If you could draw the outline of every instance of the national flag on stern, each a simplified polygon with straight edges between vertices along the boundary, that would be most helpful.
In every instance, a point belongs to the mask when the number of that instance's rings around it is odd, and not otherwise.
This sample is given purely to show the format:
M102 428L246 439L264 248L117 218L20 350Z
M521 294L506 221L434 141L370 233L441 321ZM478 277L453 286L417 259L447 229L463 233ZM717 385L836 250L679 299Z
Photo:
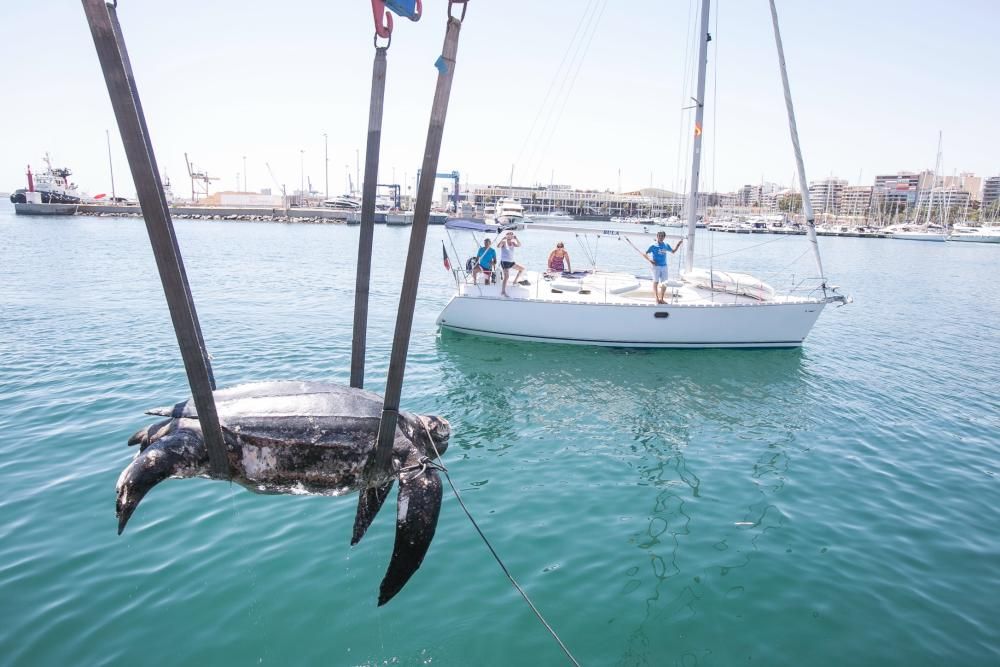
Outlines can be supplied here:
M451 266L449 258L447 254L444 242L442 241L443 260L443 264L445 269L451 271Z

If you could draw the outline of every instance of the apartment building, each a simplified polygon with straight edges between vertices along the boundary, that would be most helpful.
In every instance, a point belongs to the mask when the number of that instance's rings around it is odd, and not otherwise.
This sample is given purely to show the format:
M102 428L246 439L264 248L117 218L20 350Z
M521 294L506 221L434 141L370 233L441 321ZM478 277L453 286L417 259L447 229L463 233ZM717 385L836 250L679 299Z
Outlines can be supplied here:
M824 180L811 182L809 188L809 197L814 213L819 214L837 214L840 210L842 194L844 189L847 185L847 181L835 178L829 178Z

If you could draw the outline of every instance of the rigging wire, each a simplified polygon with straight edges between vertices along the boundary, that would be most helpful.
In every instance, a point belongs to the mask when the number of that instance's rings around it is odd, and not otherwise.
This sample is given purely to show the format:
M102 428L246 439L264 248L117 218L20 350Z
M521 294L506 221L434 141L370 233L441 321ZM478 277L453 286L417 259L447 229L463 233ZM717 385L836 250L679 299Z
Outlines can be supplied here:
M596 242L599 241L600 235L597 235L597 238L595 242L595 246L592 251L588 243L588 235L575 234L576 239L580 245L588 261L596 271L597 265L597 253Z
M719 133L717 118L717 114L719 105L718 94L718 74L720 61L719 56L718 42L719 38L719 16L721 12L721 3L716 3L715 10L715 27L713 33L713 93L712 108L713 112L711 140L712 144L712 192L717 192L716 187L716 166L717 162L716 158Z
M691 40L693 8L693 0L689 0L689 6L686 33L685 58L682 72L683 76L680 99L681 118L678 127L676 158L676 167L674 183L674 191L678 192L679 181L684 183L682 161L682 145L686 129L684 120L686 95L689 84L688 76L690 71L689 61L691 53Z
M473 517L452 480L446 467L441 463L442 459L426 425L420 420L438 463L433 463L434 467L443 473L462 509L504 573L529 606L539 620L553 637L568 658L576 667L580 667L580 663L575 658L568 648L531 600L527 594L514 578L498 554Z
M576 62L576 68L563 92L560 88L562 102L557 113L550 117L551 127L542 135L546 137L541 150L537 152L537 160L529 160L529 164L535 167L528 172L532 174L532 180L536 180L549 147L559 125L563 114L571 96L576 81L582 68L601 19L607 6L609 0L603 0L599 10L593 13L585 31L590 30L585 43L581 40L582 51L578 51L580 55ZM554 104L558 104L557 100Z
M715 257L721 257L746 252L761 247L780 242L787 242L791 239L789 235L784 235L773 239L749 246L739 248L726 252L720 253Z
M712 191L717 193L716 184L717 150L719 133L717 121L718 101L718 72L719 68L718 31L720 8L720 3L716 3L716 8L713 51L714 56L713 63L713 102L712 106L713 114L711 139L712 143ZM710 233L709 246L709 270L714 273L714 233Z
M553 76L548 89L542 103L539 108L537 113L517 155L515 164L520 163L526 149L530 141L534 134L538 121L542 116L547 106L557 81L569 54L575 43L578 35L585 19L591 10L591 5L599 0L589 0L587 8L581 13L579 21L572 37L563 55L562 59ZM566 81L564 77L561 81Z

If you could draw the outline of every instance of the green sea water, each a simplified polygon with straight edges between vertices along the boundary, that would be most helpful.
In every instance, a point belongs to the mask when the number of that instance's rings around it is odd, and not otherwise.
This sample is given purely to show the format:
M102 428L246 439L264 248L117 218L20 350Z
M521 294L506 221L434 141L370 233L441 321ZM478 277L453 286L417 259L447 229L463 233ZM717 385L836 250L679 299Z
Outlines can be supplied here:
M445 462L471 511L509 568L582 665L998 665L1000 659L1000 298L993 286L1000 270L1000 246L821 238L826 270L857 302L825 311L801 350L634 351L506 342L438 332L433 321L449 297L450 276L441 266L442 228L430 229L403 395L403 408L447 416L454 429ZM133 454L125 440L152 419L142 411L184 399L188 389L144 228L137 218L17 218L5 203L0 221L0 665L560 665L567 659L508 582L447 488L436 537L421 568L395 600L377 609L377 590L393 547L394 495L358 547L348 546L357 499L254 495L235 485L209 480L168 480L150 492L122 536L116 534L113 487ZM337 225L177 221L177 231L219 387L262 378L348 382L357 228ZM377 228L366 386L380 392L385 378L409 229ZM801 237L699 236L699 250L713 249L737 268L793 265L804 276L811 270ZM540 266L558 236L581 265L584 250L571 235L525 231L521 260ZM613 242L597 250L607 263L641 270L633 251Z

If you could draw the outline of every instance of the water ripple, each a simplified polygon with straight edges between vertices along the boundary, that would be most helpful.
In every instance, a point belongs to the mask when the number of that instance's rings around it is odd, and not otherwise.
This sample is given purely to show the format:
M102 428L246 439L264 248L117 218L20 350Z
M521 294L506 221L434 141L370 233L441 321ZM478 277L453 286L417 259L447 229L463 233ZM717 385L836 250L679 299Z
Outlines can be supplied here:
M436 330L433 320L448 298L449 275L440 268L439 229L431 229L404 386L405 408L448 416L455 432L445 461L467 504L512 572L584 664L994 664L1000 661L994 603L1000 547L993 527L1000 500L999 298L938 288L940 279L970 285L996 268L996 249L831 238L823 250L857 303L825 312L804 349L796 351L643 351L543 346L483 340ZM150 419L143 411L185 398L188 389L143 227L135 221L79 218L25 221L0 210L5 251L0 270L0 450L0 616L0 652L10 664L309 663L364 665L559 663L563 656L507 582L447 490L437 534L422 568L392 604L376 609L377 588L392 554L392 498L360 545L348 546L356 499L260 496L233 485L203 480L168 480L149 494L121 537L115 535L114 482L134 452L124 442ZM344 226L241 224L180 221L178 234L219 384L290 377L346 382L351 352L355 229ZM384 389L408 230L377 229L365 386ZM548 241L523 249L527 262L542 261Z

